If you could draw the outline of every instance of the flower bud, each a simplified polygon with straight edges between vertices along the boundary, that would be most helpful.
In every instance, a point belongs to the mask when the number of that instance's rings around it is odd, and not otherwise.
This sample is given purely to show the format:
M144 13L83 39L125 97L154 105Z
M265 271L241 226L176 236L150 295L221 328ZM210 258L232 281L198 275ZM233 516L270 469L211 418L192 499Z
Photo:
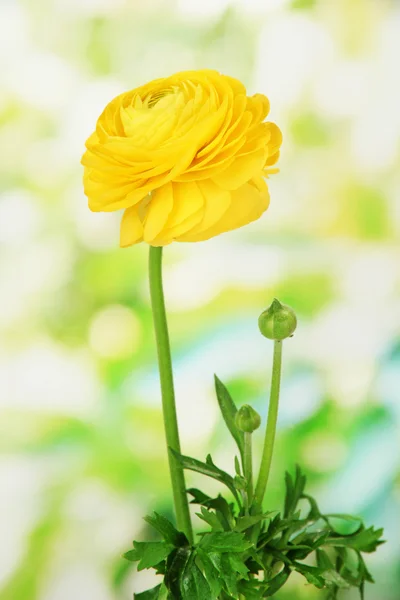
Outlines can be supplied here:
M257 429L258 429L261 423L261 417L250 405L244 404L238 411L235 416L235 423L238 429L242 431L247 433L251 433Z
M286 305L281 304L277 299L274 299L270 307L261 314L258 321L260 332L269 339L280 341L292 335L296 328L297 324L297 319L293 309Z

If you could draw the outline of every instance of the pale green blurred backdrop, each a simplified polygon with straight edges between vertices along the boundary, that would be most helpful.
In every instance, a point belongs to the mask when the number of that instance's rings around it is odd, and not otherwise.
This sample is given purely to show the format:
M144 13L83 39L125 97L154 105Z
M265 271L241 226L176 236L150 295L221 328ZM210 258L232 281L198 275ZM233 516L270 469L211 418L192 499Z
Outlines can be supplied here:
M233 444L220 422L213 390L214 371L229 386L238 404L251 401L265 418L272 345L258 334L257 317L275 296L294 307L300 320L296 334L285 346L284 379L278 438L268 501L272 509L281 502L284 470L300 462L323 509L358 513L371 523L384 526L387 543L368 561L378 583L367 588L366 600L400 600L400 250L398 242L400 227L400 2L385 0L4 0L0 1L0 247L0 408L0 462L1 600L126 600L149 584L150 578L119 558L134 539L149 535L141 516L154 509L170 515L171 507L147 282L147 247L118 248L119 214L90 214L82 189L80 159L83 145L103 107L113 96L153 78L192 68L214 68L243 80L251 93L265 92L271 100L272 116L285 134L279 174L270 179L271 207L258 223L201 244L174 244L165 250L165 284L176 373L177 397L184 452L203 459L210 448L218 465L229 467ZM281 600L324 598L295 577L288 591L277 596ZM206 483L191 474L189 484Z

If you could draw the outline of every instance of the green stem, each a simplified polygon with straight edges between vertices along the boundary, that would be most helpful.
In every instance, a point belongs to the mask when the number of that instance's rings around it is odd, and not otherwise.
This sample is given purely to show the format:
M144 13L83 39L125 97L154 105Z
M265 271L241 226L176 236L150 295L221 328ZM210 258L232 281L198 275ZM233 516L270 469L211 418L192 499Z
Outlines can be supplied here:
M151 246L149 256L149 271L150 291L157 350L161 388L164 425L167 446L181 453L178 427L175 401L171 355L162 281L162 247L155 247ZM175 510L178 528L185 533L190 543L194 542L183 469L169 451L168 456Z
M282 355L282 341L274 340L274 348L271 386L269 407L267 423L262 456L259 475L254 496L254 506L257 510L261 510L264 497L269 476L273 452L278 413L281 373Z
M253 494L253 476L252 453L252 433L244 432L244 447L243 468L244 476L247 482L247 496L248 506L250 507L252 502Z

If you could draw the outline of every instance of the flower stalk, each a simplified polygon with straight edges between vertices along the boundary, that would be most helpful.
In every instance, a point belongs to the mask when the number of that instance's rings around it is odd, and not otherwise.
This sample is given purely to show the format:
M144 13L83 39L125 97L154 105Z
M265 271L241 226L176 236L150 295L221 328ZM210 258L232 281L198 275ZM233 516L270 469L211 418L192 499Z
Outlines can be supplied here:
M261 462L260 469L254 496L253 507L258 511L262 510L262 505L269 477L273 453L275 439L278 414L281 376L282 356L282 340L274 340L274 348L271 385L269 406L267 423Z
M247 498L248 506L250 507L252 502L253 496L253 472L252 449L252 433L248 432L244 432L244 462L243 466L244 474L246 480L247 486Z
M162 247L156 247L150 246L149 259L149 272L150 292L158 359L161 389L164 426L167 447L180 453L180 443L175 400L172 365L169 337L165 306L162 278ZM168 452L169 465L174 504L178 529L184 532L190 543L194 542L183 469L176 459Z

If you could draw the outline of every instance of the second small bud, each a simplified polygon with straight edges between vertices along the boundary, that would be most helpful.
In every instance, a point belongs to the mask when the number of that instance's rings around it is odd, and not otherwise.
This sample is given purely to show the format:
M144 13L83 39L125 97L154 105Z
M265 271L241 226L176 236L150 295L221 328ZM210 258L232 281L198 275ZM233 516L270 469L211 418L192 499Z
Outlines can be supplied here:
M238 429L243 432L248 433L252 433L260 427L261 422L261 418L259 414L249 405L245 404L238 410L235 416L235 423Z

